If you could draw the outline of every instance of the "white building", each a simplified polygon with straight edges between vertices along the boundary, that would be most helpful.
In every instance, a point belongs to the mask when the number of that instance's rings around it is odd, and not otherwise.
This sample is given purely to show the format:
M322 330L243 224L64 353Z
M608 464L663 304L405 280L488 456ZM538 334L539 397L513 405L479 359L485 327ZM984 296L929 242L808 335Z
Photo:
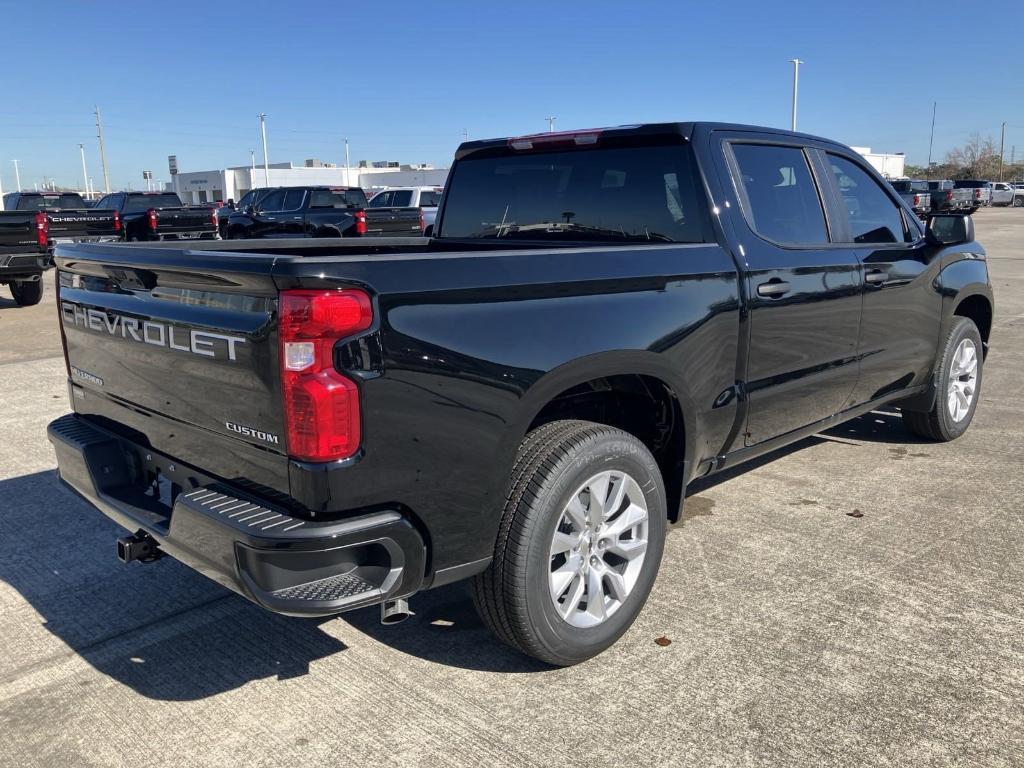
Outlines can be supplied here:
M905 153L873 153L869 147L859 147L853 146L852 149L863 156L876 170L886 178L891 179L903 178L905 174Z
M330 165L317 165L318 161L308 161L306 166L296 166L291 163L273 163L265 170L263 166L249 166L233 167L220 170L198 171L174 174L167 188L178 194L184 203L193 204L232 199L236 201L251 189L268 186L293 186L316 185L358 186L370 192L388 186L443 186L448 174L448 169L437 169L427 165L372 164L363 162L357 167L344 168Z

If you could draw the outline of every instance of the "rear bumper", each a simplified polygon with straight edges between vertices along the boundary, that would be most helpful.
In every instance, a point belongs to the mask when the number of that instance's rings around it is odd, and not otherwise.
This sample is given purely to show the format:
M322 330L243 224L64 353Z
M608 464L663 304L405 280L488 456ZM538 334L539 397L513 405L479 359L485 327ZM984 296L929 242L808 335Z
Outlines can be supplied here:
M72 413L51 422L47 435L56 450L60 478L115 522L131 531L142 529L156 539L161 549L203 574L272 611L296 616L325 616L415 593L423 584L425 546L417 529L397 510L377 511L338 521L321 522L298 517L254 499L241 490L106 431Z
M28 253L26 254L0 254L0 280L16 280L40 275L44 271L53 267L52 255L47 253Z
M169 232L160 232L158 229L155 239L162 241L216 240L221 238L219 231L191 231Z

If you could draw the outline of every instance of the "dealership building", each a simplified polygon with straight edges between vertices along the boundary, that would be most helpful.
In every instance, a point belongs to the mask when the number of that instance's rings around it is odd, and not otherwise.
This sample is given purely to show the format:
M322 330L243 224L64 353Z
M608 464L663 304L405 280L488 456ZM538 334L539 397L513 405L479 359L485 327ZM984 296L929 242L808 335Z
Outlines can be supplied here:
M443 186L448 174L448 168L435 168L429 164L405 165L395 162L374 162L360 161L358 166L346 168L316 160L307 160L303 166L296 166L291 163L275 163L268 166L249 166L233 167L217 170L172 173L167 189L177 193L185 204L196 204L239 199L251 189L270 186L298 186L317 185L361 187L369 193L385 187L404 186Z

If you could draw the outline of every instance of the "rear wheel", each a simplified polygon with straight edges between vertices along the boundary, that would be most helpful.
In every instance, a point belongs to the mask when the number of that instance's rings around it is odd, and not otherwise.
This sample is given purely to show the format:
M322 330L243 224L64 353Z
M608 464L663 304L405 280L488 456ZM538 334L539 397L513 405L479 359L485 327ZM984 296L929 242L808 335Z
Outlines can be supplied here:
M530 432L519 448L490 568L473 580L473 599L483 620L501 640L522 652L553 665L568 666L593 657L613 644L631 626L651 591L662 556L667 517L664 487L658 466L646 447L632 435L604 425L580 421L557 421Z
M962 435L969 427L977 406L982 378L983 360L983 348L980 334L974 322L967 317L958 317L950 331L939 362L937 391L933 409L927 412L902 411L903 419L908 428L917 435L938 441L950 441Z
M1024 207L1024 196L1018 196L1014 198L1012 203L1013 207Z
M43 291L42 279L35 281L22 281L12 282L9 286L15 303L20 306L30 306L38 304L41 299Z

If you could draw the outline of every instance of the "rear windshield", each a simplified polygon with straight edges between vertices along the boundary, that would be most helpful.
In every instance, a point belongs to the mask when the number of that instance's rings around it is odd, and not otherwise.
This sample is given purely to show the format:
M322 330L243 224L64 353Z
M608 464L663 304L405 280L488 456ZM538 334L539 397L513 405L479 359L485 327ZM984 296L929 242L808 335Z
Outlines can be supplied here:
M181 207L182 203L176 193L169 193L168 194L138 195L129 195L126 203L125 212L140 212L148 210L150 208L164 208Z
M86 207L83 199L77 194L56 194L52 195L23 195L18 198L17 210L70 209L81 209Z
M309 206L311 208L350 208L365 207L367 202L364 192L358 188L350 190L312 190Z
M440 237L613 242L702 242L706 217L706 204L694 171L689 149L678 145L664 146L529 152L491 157L468 157L458 162L452 172Z
M420 193L420 207L435 207L439 205L441 197L441 193L432 191L424 191Z
M987 187L989 182L976 180L958 180L954 182L954 188L970 188Z

